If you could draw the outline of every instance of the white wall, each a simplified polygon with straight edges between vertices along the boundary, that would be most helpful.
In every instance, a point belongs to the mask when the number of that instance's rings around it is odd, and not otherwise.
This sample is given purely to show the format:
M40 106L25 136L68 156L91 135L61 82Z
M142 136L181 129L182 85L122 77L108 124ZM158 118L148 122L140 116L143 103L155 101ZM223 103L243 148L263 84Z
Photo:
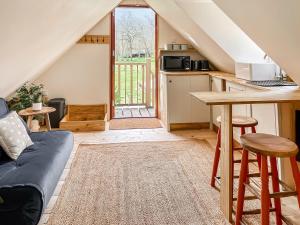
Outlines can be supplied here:
M145 0L151 7L175 29L199 51L206 58L211 61L214 66L220 70L227 72L234 72L234 61L231 56L226 53L223 49L219 47L217 43L211 38L192 20L188 16L184 10L177 5L175 1L171 0L163 0L165 1L157 0Z
M94 104L105 103L109 104L109 89L110 85L109 81L110 77L110 45L86 44L76 44L53 65L35 81L44 84L49 97L51 98L60 97L66 98L67 104ZM88 34L110 35L110 15L108 15L98 23Z
M169 43L175 43L184 44L189 42L184 38L166 22L163 18L159 16L158 19L159 32L158 48L162 49L163 47L164 49L164 44Z
M109 105L110 89L110 45L84 44L76 44L68 51L54 64L34 82L44 84L49 97L50 98L62 97L66 99L67 104L94 104L105 103ZM188 43L184 38L160 17L158 18L159 34L159 47L163 47L165 43L177 42L178 43ZM110 15L108 15L103 19L93 28L87 34L110 35ZM199 58L200 54L196 54Z
M8 1L0 1L0 25L1 29L0 42L0 72L1 76L0 89L0 97L6 97L14 91L25 82L32 79L40 74L73 45L82 36L96 24L102 18L120 2L120 0L83 0L61 0L57 1L49 0L38 1L34 0L28 0L24 1L16 0L10 0Z
M190 45L192 44L188 41L178 32L161 17L159 15L158 20L158 46L159 49L163 49L165 44L172 43L182 44L186 44ZM206 58L200 54L202 53L196 52L189 52L188 55L190 55L192 60L197 60L204 59ZM184 52L182 53L173 53L171 54L178 55L184 55L188 54Z
M286 1L282 0L253 0L249 1L231 0L212 0L259 46L299 84L300 84L300 27L300 15L299 11L300 7L300 0L290 0Z
M264 57L264 53L242 30L212 1L177 0L176 0L177 3L198 26L204 31L228 54L236 61L243 62L247 62L260 63L265 62Z

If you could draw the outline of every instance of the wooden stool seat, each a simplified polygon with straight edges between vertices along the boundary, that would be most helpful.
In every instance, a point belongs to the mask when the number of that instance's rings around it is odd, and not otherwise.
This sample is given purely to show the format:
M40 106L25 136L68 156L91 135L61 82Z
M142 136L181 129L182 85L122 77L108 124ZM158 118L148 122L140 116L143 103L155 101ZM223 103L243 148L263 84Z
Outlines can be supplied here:
M258 123L259 122L255 119L251 117L238 116L234 116L232 119L232 126L235 127L253 127L257 125ZM218 116L217 118L217 122L220 123L221 123L221 116Z
M245 134L248 128L250 128L250 132L255 133L256 133L256 129L255 127L258 123L259 122L255 119L251 117L236 116L232 118L232 127L239 128L241 133L241 135ZM217 176L218 166L219 166L221 142L221 116L217 116L217 121L220 125L218 129L217 137L217 141L214 159L212 172L211 179L211 186L216 188L215 184L215 180L219 182L220 177ZM235 160L234 157L234 152L232 155L233 178L235 178L234 173L234 164L239 163L241 163L241 160ZM233 146L232 151L242 150L242 148L240 147L234 147ZM252 159L248 160L254 162L258 161L259 163L260 159L258 155L256 160Z
M252 152L267 156L278 157L291 157L296 155L298 151L298 148L296 144L288 139L281 137L273 135L268 134L256 133L250 133L241 136L241 141L244 148Z
M291 141L285 138L268 134L257 133L243 134L240 138L244 149L242 154L241 167L239 179L239 183L237 203L235 225L239 225L244 224L242 220L243 215L249 214L249 211L244 211L244 201L246 200L245 193L246 188L257 198L261 200L260 209L252 210L251 213L261 213L261 225L270 225L270 212L275 211L276 219L276 225L281 225L288 220L282 215L281 204L281 198L293 196L297 196L298 204L300 209L300 175L296 159L296 155L298 151L297 145ZM279 179L277 164L277 159L281 158L285 158L290 160L292 172L295 184L295 191L291 189L282 182ZM249 174L249 152L255 152L259 158L259 167L260 183L250 177L254 174ZM271 176L272 186L272 192L269 188L269 176ZM274 209L271 199L274 201ZM281 184L283 188L279 188Z

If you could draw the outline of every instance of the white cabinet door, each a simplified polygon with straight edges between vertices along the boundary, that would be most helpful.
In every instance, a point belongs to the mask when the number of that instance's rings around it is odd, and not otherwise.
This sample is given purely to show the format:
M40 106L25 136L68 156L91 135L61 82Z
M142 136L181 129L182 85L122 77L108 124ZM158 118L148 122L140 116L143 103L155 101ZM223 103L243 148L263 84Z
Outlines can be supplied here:
M249 104L242 104L238 105L233 105L232 108L232 115L235 116L251 116L251 109ZM226 90L229 92L239 92L246 91L246 87L235 83L229 82L227 82L226 85ZM235 128L234 127L233 132L234 139L240 142L240 137L241 133L239 128Z
M168 112L169 122L172 123L187 123L188 120L189 122L190 113L191 99L189 93L190 82L189 77L181 76L170 76L167 78L168 102Z
M223 87L222 83L222 79L217 78L213 77L211 78L212 80L212 84L211 82L212 87L212 91L217 92L221 92L223 91L222 87ZM217 105L212 107L213 112L212 116L213 114L213 123L216 125L218 125L216 118L221 115L221 106Z
M168 125L167 106L167 77L163 75L161 75L160 78L160 112L161 120L165 127L169 126Z
M190 116L189 121L190 123L201 122L209 122L210 118L210 107L196 99L196 98L190 95L191 106L190 111ZM209 90L209 76L203 75L201 76L190 76L190 87L189 92L201 92L199 91L208 92Z
M272 134L275 135L279 135L278 128L278 117L277 104L273 104L272 103L268 104L251 104L251 116L257 120L258 122L257 129L256 127L257 132L262 133ZM251 91L255 90L255 89L247 87L247 91Z
M242 104L240 105L233 105L232 110L232 115L235 116L250 116L251 114L250 105L248 104ZM246 87L235 83L229 82L227 82L226 85L226 90L229 92L237 92L246 91Z
M257 132L261 133L265 133L269 134L278 135L277 122L277 108L276 104L252 104L252 117L258 120L257 131Z

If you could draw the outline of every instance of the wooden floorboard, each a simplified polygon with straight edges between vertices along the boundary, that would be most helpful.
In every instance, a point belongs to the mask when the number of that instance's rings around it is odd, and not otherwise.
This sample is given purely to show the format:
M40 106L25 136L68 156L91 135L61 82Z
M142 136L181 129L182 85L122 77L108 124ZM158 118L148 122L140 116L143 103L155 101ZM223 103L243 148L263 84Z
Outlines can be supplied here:
M147 108L148 111L151 117L155 117L155 112L154 108Z
M138 108L134 108L132 109L131 110L132 116L135 117L141 117L141 115Z
M115 117L113 118L132 118L132 117L136 118L140 118L155 117L155 109L153 108L134 107L117 107L115 110Z
M116 109L115 112L115 118L123 118L124 117L123 112L123 110L121 109Z
M123 112L124 118L131 118L132 116L131 109L125 109L127 108L123 109Z
M151 117L147 109L146 108L142 108L138 111L140 111L141 117Z

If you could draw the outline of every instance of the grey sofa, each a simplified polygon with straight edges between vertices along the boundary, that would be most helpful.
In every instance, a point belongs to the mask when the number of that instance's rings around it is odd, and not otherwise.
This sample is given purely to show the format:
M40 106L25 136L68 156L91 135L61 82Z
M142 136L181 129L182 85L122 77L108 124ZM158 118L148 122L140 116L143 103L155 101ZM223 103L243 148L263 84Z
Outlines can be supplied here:
M0 225L35 225L39 222L42 212L46 207L53 193L73 148L73 137L72 133L64 131L52 131L48 132L29 133L34 144L23 151L19 158L15 161L8 158L0 146ZM5 116L9 111L5 101L0 98L0 117Z

